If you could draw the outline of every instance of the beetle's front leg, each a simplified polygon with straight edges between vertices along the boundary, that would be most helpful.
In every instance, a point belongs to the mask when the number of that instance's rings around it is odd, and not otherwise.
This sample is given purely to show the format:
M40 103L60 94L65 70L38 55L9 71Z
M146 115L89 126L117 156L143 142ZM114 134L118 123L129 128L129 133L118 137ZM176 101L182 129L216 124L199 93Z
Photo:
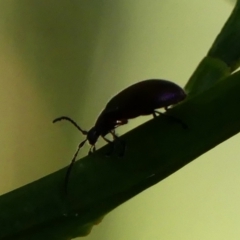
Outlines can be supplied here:
M95 145L94 145L92 146L91 146L88 152L88 155L90 155L96 151Z

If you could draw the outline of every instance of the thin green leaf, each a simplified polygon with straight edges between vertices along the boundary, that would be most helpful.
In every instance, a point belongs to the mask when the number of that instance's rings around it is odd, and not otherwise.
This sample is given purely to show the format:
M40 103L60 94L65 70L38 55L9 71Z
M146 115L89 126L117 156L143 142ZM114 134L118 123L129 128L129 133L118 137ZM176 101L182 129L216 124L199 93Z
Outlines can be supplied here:
M209 57L205 57L200 63L199 65L189 80L185 87L185 90L189 97L202 92L214 85L220 79L224 77L226 77L230 75L230 70L228 66L225 63L218 59L216 59Z
M185 89L189 96L192 96L206 90L217 82L224 77L230 74L239 67L240 63L240 1L237 1L235 7L227 21L219 34L215 40L207 55L200 63L198 67L193 74L186 85Z
M225 24L219 35L218 35L216 39L208 53L208 56L221 60L226 63L226 64L231 70L231 72L235 71L240 65L240 1L237 1L234 9L231 15Z

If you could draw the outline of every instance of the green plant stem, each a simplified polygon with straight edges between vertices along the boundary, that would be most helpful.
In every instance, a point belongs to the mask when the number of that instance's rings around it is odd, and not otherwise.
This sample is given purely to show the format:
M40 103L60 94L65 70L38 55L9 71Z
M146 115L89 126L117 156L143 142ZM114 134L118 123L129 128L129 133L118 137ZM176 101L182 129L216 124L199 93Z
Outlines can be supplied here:
M240 73L236 73L220 82L205 92L189 99L170 110L169 114L176 116L188 124L189 129L183 129L180 125L161 117L151 120L122 136L121 138L126 140L128 148L125 156L122 160L114 156L107 159L104 154L109 146L105 146L94 154L77 161L71 176L68 197L64 195L63 189L64 176L66 172L66 168L52 174L37 181L4 195L0 199L0 206L2 210L0 217L1 230L0 239L31 239L35 240L46 239L64 240L87 234L97 220L124 202L170 175L204 153L236 134L240 131L240 111L237 111L240 100Z
M125 156L122 160L114 156L106 159L105 154L109 146L104 147L91 156L85 157L76 163L71 176L68 196L64 195L64 179L67 168L62 169L52 174L0 197L0 206L1 210L0 221L0 240L40 240L44 239L59 240L68 240L78 236L84 236L90 232L92 227L105 215L121 204L175 172L201 155L236 134L240 131L240 114L238 110L240 99L240 72L229 76L239 65L240 53L240 1L238 1L234 10L221 32L215 41L207 56L203 59L187 84L185 88L189 95L186 101L169 110L169 114L176 116L185 122L190 128L186 130L177 124L161 117L152 120L134 129L120 138L126 140L128 148Z

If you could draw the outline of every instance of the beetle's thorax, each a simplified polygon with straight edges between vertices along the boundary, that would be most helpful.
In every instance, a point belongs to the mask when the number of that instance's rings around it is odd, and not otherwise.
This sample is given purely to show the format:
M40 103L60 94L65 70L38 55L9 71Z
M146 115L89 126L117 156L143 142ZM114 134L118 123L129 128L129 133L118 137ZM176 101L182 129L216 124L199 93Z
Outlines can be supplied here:
M94 127L100 136L104 136L110 132L112 130L113 130L116 124L116 122L114 118L104 111L102 111L102 112L99 116L96 122Z

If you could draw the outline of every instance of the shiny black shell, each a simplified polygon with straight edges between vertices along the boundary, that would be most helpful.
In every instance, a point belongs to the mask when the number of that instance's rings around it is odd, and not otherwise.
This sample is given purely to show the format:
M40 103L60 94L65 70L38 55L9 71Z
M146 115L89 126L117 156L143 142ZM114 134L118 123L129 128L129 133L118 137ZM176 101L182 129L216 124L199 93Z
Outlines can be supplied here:
M152 114L155 109L157 109L175 104L184 99L186 95L182 88L176 84L172 82L166 80L154 79L150 79L139 82L132 85L123 90L113 97L107 104L103 112L115 112L115 114L119 116L120 119L123 118L129 119L137 117L141 115L145 115Z
M98 118L94 127L102 129L102 133L110 130L116 125L116 121L121 120L125 120L135 118L142 115L146 115L153 114L154 110L172 105L177 103L185 99L186 95L184 91L181 87L174 83L166 80L156 79L149 79L134 84L121 91L110 100Z

